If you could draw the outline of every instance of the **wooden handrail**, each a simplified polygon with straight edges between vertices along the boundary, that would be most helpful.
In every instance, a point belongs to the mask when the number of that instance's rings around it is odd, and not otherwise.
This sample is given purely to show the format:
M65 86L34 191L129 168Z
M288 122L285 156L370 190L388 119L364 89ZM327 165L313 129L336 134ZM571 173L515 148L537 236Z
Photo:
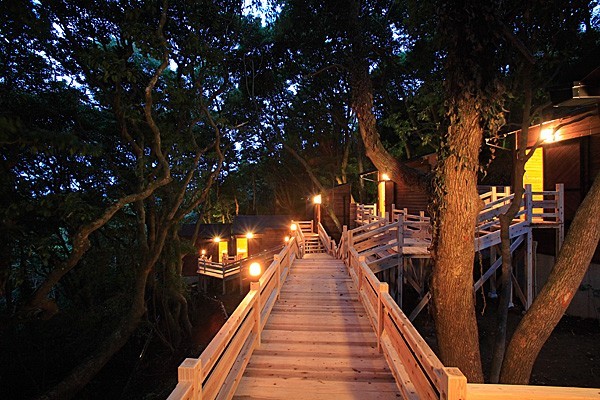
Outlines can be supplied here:
M531 400L581 400L600 399L600 389L596 388L558 387L546 386L524 385L481 384L467 383L467 399L472 400L520 400L524 399Z
M200 399L231 398L237 386L254 349L260 346L262 329L280 292L291 265L300 253L300 245L294 236L277 255L258 281L251 284L251 289L204 351L199 358L188 358L178 367L178 384L168 398L172 400L189 399Z
M197 273L224 279L241 273L243 269L249 265L249 262L258 259L263 259L267 260L271 259L272 255L279 252L285 246L276 246L276 247L257 253L245 258L239 259L230 263L220 263L198 258L198 266Z
M319 237L326 250L327 254L328 254L335 257L337 253L337 248L335 242L329 235L321 223L320 221L317 226L318 232Z
M467 380L458 369L445 367L410 322L389 294L388 284L380 282L367 265L364 258L352 246L348 250L347 264L351 276L359 292L359 297L365 308L370 321L377 335L378 348L384 355L396 380L398 386L405 398L440 398L452 400L466 399Z
M300 224L304 221L296 221L292 220L292 224L295 224L297 227L293 234L296 239L297 243L297 245L299 248L300 253L300 258L304 257L305 236L301 228L300 229Z
M353 231L344 231L338 247L338 258L344 260L359 292L359 297L365 308L377 337L378 349L383 352L404 398L434 398L454 400L515 400L520 399L543 400L560 400L600 399L600 389L531 386L527 385L504 385L467 383L466 377L456 368L450 368L443 365L389 294L387 283L380 282L365 261L365 257L354 247L355 239L363 244L370 235L376 235L392 227L386 224L383 229L372 226L366 229L359 228ZM557 185L557 191L532 192L530 188L525 191L521 209L518 214L523 218L514 224L511 236L519 236L519 230L529 229L533 217L555 217L562 223L564 216L564 190L562 185ZM508 196L498 197L507 193L493 190L487 194L490 199L484 210L477 229L494 225L493 218L497 218L496 210L505 208ZM541 215L532 211L536 208L554 209L553 213L545 212ZM536 195L552 196L554 199L532 200ZM405 212L392 213L399 216L400 224L404 225ZM524 239L520 237L513 244L514 249ZM482 283L481 279L475 286L479 287ZM383 243L381 249L389 244ZM477 244L480 238L475 238ZM499 231L492 234L499 235ZM353 236L355 232L361 234Z

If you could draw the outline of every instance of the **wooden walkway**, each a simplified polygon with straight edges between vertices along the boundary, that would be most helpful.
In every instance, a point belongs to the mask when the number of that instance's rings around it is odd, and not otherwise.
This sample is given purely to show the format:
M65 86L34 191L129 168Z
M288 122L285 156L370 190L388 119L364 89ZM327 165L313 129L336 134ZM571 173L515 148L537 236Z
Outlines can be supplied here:
M233 399L392 399L401 397L393 376L383 355L377 351L377 339L363 306L359 301L358 293L343 261L334 259L326 254L306 254L304 259L295 260L285 284L262 333L262 345L254 351Z

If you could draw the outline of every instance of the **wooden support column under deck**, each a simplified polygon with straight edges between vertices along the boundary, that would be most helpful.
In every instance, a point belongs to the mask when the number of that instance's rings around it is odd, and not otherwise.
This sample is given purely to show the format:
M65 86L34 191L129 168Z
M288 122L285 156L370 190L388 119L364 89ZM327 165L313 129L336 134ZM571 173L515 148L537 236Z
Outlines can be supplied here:
M397 246L398 258L397 270L396 285L396 301L401 309L403 305L403 291L404 269L404 258L403 254L404 240L404 215L400 214L398 218Z

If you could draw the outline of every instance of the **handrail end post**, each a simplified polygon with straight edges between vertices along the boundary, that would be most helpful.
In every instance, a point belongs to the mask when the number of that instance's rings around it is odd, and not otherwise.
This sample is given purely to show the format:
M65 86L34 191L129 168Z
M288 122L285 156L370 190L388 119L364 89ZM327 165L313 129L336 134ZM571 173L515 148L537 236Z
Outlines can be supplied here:
M446 396L446 400L466 400L467 396L467 379L463 373L458 368L452 367L444 367L445 384Z
M200 358L186 358L180 365L178 368L178 382L191 382L192 388L192 398L200 400L202 399L202 363Z

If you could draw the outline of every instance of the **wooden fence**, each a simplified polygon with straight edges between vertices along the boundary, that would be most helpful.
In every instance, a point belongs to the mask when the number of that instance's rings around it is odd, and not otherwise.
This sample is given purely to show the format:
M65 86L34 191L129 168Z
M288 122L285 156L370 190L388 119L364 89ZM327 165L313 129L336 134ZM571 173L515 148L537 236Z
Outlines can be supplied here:
M202 353L199 358L188 358L178 367L178 384L168 398L169 400L182 399L230 399L233 395L241 378L254 349L260 346L262 330L278 297L282 286L293 262L300 254L301 245L295 236L291 239L275 258L257 282L252 282L250 291Z
M600 399L600 389L592 388L549 387L528 385L509 385L468 383L466 378L459 369L444 366L424 340L389 294L388 284L380 282L367 263L364 255L360 254L354 246L370 236L374 236L386 229L390 230L404 225L405 213L398 211L390 224L370 223L348 232L345 228L336 255L345 262L359 292L359 297L366 310L370 321L377 336L378 349L384 354L404 398L411 399L484 400L563 400ZM530 187L526 191L523 209L529 210L529 216L520 217L531 222L535 218L541 218L552 223L560 223L563 217L561 197L563 193L562 186L557 186L557 191L541 192L531 192ZM498 210L506 208L506 192L493 191L481 197L487 205L480 216L480 224L498 216ZM390 245L384 241L381 246Z

